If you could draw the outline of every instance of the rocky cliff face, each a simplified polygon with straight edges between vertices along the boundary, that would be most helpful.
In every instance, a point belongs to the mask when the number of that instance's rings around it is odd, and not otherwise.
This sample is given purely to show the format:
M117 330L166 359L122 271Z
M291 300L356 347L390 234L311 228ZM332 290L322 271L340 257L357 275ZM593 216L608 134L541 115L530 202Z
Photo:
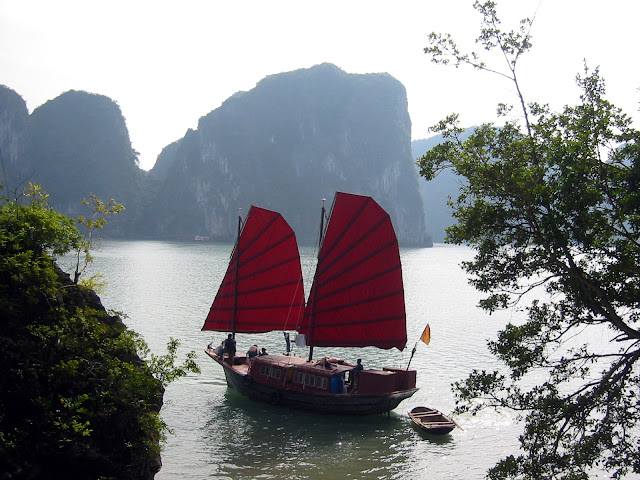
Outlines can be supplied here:
M27 143L28 133L29 115L25 102L19 94L0 84L0 174L0 185L6 185L12 190L17 188L19 182L24 182L32 173L32 167L25 157L24 150Z
M50 202L57 210L71 216L93 214L81 201L89 198L92 193L107 202L111 197L125 205L126 211L109 220L106 232L115 235L131 234L137 226L137 218L142 215L142 201L149 196L144 173L137 165L137 154L132 148L125 120L118 105L107 97L80 91L69 91L33 110L30 117L29 134L25 157L29 159L33 172L31 180L41 185L50 195Z
M311 68L267 77L251 91L238 93L226 101L221 107L200 119L197 131L188 131L183 139L167 148L161 156L164 181L152 217L158 219L155 234L164 235L180 232L229 240L234 239L239 207L246 209L252 204L281 212L294 229L301 244L311 244L317 237L321 199L326 198L329 204L336 190L373 196L390 214L401 243L405 245L429 245L410 145L410 122L405 89L400 82L385 74L351 75L328 63Z

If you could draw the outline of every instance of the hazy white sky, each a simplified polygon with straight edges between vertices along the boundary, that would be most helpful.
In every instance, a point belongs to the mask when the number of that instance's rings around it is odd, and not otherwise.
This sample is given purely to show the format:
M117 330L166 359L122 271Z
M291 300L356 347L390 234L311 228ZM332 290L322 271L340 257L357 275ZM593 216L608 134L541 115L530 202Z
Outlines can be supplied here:
M455 69L432 64L423 52L430 31L451 33L460 45L472 49L479 30L480 15L472 8L473 0L400 0L395 2L374 0L272 1L257 0L231 1L203 0L165 1L120 0L102 1L0 0L0 82L19 93L26 100L29 111L71 89L106 95L118 103L126 120L133 146L140 154L141 168L150 169L163 147L182 137L188 128L196 128L198 119L213 110L236 91L252 89L264 76L330 62L350 73L387 72L406 85L414 140L431 136L427 128L451 112L459 113L465 127L494 119L496 103L514 101L512 86L502 78L466 68ZM590 67L599 66L608 86L608 98L637 119L640 96L640 68L638 64L640 3L635 0L498 0L498 11L506 28L516 28L518 19L535 15L533 49L520 63L520 74L525 97L559 108L578 99L575 75L582 71L585 58Z

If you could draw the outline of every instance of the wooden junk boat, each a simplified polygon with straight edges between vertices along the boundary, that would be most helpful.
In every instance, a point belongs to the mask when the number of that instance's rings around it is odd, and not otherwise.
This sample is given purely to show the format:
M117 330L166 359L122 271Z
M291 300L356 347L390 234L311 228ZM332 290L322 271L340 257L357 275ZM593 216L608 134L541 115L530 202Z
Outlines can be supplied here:
M238 237L227 271L202 329L225 332L254 334L277 330L298 332L310 347L308 359L290 355L272 354L252 357L237 355L231 360L210 346L205 352L223 368L228 386L255 400L325 413L363 415L389 412L416 392L416 371L403 368L366 369L336 358L313 359L313 347L362 347L373 346L383 349L404 349L407 339L403 284L398 244L389 216L372 198L338 192L335 197L326 230L322 227L326 216L323 202L321 220L321 236L317 267L309 297L305 305L300 257L294 232L279 213L252 206L244 223L239 217Z
M451 432L457 425L453 420L439 411L431 408L418 406L414 408L409 412L409 416L414 423L416 425L423 431L433 434L439 435L443 435Z

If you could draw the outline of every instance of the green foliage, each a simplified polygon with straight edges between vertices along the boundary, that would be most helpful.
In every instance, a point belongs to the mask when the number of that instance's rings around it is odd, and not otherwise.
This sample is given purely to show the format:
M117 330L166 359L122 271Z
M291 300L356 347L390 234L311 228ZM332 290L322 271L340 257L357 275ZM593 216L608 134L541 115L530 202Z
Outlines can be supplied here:
M46 252L56 256L75 247L80 243L80 237L71 220L62 215L55 212L47 203L48 195L42 190L40 186L29 183L29 187L23 195L31 204L26 207L17 202L8 202L3 198L5 205L2 211L2 236L0 247L8 252L21 250L34 252L37 256Z
M74 275L74 283L78 283L79 278L84 272L92 259L90 252L94 248L95 244L94 235L95 231L103 229L107 222L107 217L111 215L115 215L126 209L123 205L117 202L112 198L106 203L97 197L95 194L91 193L91 202L85 199L81 202L85 205L91 205L92 214L91 217L78 216L76 220L78 224L83 226L86 231L83 239L76 248L76 265ZM86 286L92 286L98 284L98 279L95 277L88 280Z
M180 344L178 340L171 338L167 345L167 354L159 356L150 353L148 349L145 345L140 345L138 350L143 358L147 359L147 363L152 374L157 379L165 386L177 379L186 375L190 372L200 374L200 369L195 360L197 355L192 351L187 353L184 363L180 366L176 366L177 354L177 350Z
M23 295L29 300L28 305L36 303L43 297L51 296L55 290L56 277L51 266L51 255L58 255L79 245L81 237L71 220L53 211L46 202L47 196L38 186L30 185L24 196L32 203L27 207L15 202L6 202L0 212L0 301L10 315L19 315L18 306L15 300Z
M523 302L529 291L544 293L526 307L528 319L520 325L509 324L488 347L509 369L509 376L493 372L476 372L455 386L461 412L487 406L508 408L521 412L524 423L521 454L504 459L489 472L489 478L540 478L587 479L592 468L604 469L619 477L629 472L640 473L638 424L640 419L640 303L640 189L640 132L633 128L631 119L604 98L605 86L598 70L586 69L576 80L582 92L580 103L555 114L539 104L526 103L517 87L525 130L512 120L499 127L489 123L480 127L464 142L459 138L461 131L454 114L435 127L449 138L419 159L421 174L430 180L443 168L452 168L466 180L452 206L457 223L447 230L448 242L469 244L476 249L475 259L464 264L474 286L488 295L479 305L490 312ZM522 21L519 32L501 32L494 2L474 4L484 18L479 42L488 50L496 48L505 56L509 74L501 74L517 84L516 66L520 55L530 49L529 20ZM462 54L450 36L432 34L427 52L437 64L450 60L492 72L476 54ZM591 341L606 336L610 342ZM499 113L512 109L502 104Z
M197 369L191 353L183 366L175 366L177 341L171 339L168 355L145 361L139 356L148 352L146 345L135 333L127 330L119 317L108 314L93 291L71 282L68 275L57 268L52 256L77 248L84 241L72 220L53 211L46 203L46 194L33 185L27 195L31 202L25 205L5 200L0 207L0 370L0 469L9 478L129 479L151 478L160 467L160 445L166 428L159 415L164 389L168 382Z

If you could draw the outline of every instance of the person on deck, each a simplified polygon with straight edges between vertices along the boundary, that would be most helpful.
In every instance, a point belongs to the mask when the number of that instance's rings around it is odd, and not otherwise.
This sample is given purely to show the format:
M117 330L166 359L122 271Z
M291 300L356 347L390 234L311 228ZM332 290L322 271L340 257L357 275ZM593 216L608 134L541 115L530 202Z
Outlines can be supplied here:
M262 356L268 355L267 351L265 347L262 347L261 351L259 355Z
M229 362L232 366L233 364L236 351L236 343L234 339L233 338L232 334L228 334L227 338L224 342L224 353L227 353L229 357Z
M361 359L357 359L357 362L355 367L354 367L351 384L351 390L355 392L358 390L360 373L363 369L363 367Z
M256 356L258 356L259 352L258 350L258 346L254 344L249 349L247 353L247 357L252 358Z
M215 353L218 357L222 358L223 357L224 349L224 339L215 349Z

